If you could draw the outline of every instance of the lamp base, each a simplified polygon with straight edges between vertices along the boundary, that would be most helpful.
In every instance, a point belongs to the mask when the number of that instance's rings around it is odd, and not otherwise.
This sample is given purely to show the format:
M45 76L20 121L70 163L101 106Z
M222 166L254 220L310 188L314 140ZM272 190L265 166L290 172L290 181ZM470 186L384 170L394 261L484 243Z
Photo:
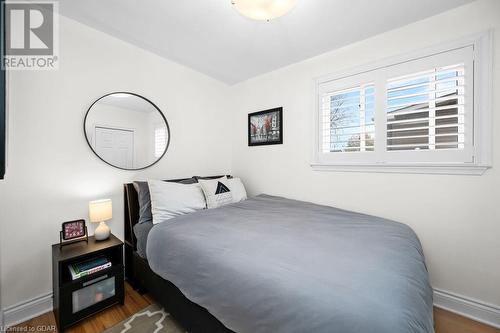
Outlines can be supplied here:
M99 223L99 225L94 232L94 235L95 239L99 241L108 239L110 235L110 228L106 225L107 224L103 221Z

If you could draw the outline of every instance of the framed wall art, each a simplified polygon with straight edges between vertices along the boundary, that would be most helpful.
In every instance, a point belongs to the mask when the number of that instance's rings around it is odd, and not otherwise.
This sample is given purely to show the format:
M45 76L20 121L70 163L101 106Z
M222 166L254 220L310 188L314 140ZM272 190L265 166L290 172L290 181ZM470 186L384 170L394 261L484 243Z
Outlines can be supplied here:
M283 143L283 108L281 107L271 109L248 114L248 146L254 146L281 144Z

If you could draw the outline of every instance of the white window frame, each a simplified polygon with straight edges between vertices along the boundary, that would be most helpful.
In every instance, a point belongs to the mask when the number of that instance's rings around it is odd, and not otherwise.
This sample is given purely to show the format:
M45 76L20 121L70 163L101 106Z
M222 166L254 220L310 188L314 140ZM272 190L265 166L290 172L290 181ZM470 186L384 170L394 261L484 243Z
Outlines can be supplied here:
M492 166L492 74L493 70L492 55L492 30L479 34L423 50L391 58L333 74L323 76L315 80L315 102L313 114L314 134L311 166L313 170L324 171L392 172L399 173L463 174L480 175ZM397 158L386 158L387 153L381 149L386 139L386 131L385 98L376 98L375 145L375 152L347 152L323 153L321 142L321 94L326 91L339 90L365 83L373 83L376 89L384 91L388 77L381 75L380 69L391 67L404 68L404 63L447 52L472 47L473 73L465 73L470 77L469 84L473 82L473 91L468 93L473 96L473 102L468 111L470 116L468 126L473 126L473 142L469 146L472 151L464 151L459 153L462 157L458 159L451 158L447 160L446 156L458 155L456 151L437 155L441 157L434 159L428 157L424 163L415 158L415 152L389 152ZM470 158L464 159L465 154Z
M357 75L343 78L322 84L317 87L318 91L318 104L319 100L324 93L335 91L340 91L357 87L364 84L373 84L376 91L377 87L377 83L373 74L374 73L364 73ZM320 161L330 163L334 160L338 162L338 163L353 162L359 163L376 162L377 158L377 151L363 152L338 152L325 154L321 152L323 147L318 147L318 152L317 156ZM320 113L323 111L318 108L317 114L319 118L324 116ZM319 142L321 136L318 132L317 138ZM375 148L377 145L377 137L375 137ZM318 126L320 126L319 122L320 122L318 117ZM377 132L377 127L375 127L375 131ZM377 103L376 99L375 103Z
M168 132L166 126L158 126L160 127L155 127L154 132L154 154L153 154L155 158L161 158L165 153L168 143ZM164 143L160 143L157 141L158 137L158 132L160 131L164 132L159 135L165 135L165 141ZM159 148L160 144L162 149L160 151Z

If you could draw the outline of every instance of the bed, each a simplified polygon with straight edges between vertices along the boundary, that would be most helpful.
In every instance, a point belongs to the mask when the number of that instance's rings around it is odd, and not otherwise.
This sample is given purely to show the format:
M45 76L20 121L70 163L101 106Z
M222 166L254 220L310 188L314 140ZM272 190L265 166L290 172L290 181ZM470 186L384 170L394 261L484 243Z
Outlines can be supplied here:
M416 234L406 225L376 217L284 198L262 195L217 209L204 210L174 218L150 228L146 246L146 259L137 252L138 240L133 231L138 216L137 195L132 184L125 184L125 212L126 276L135 288L146 290L190 332L371 332L433 332L432 305L432 294L421 246Z

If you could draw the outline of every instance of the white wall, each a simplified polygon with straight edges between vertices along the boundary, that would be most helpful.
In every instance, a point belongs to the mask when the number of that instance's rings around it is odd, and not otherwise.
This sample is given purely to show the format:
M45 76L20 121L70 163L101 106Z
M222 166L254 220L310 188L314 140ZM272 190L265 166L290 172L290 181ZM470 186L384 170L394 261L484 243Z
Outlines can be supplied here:
M322 203L389 218L409 224L419 235L425 252L433 286L500 306L500 241L500 206L497 202L500 195L500 170L495 167L482 176L454 176L315 172L309 167L312 135L313 78L329 73L455 39L495 27L495 58L500 55L500 0L481 0L474 3L423 21L398 29L231 87L65 18L61 17L60 70L53 72L14 72L10 74L8 168L5 181L0 182L0 254L1 306L5 308L51 291L51 261L50 244L57 242L62 221L87 217L87 201L110 196L114 201L114 218L109 225L120 238L123 233L122 184L133 179L182 177L197 174L216 174L230 171L244 179L251 194L263 192ZM111 91L132 91L143 95L161 108L169 121L172 137L168 153L158 164L141 172L122 171L105 165L90 151L83 134L83 118L88 107L98 97ZM247 113L277 106L284 106L284 145L247 148ZM500 130L498 86L500 79L500 67L495 66L494 134ZM495 147L494 164L499 165L500 153ZM233 128L232 137L223 129Z
M321 203L389 218L408 224L416 231L423 245L433 287L500 306L500 204L500 170L496 167L481 176L457 176L326 172L311 171L312 127L312 113L314 109L314 88L313 79L319 76L434 45L495 28L495 56L498 61L500 54L500 0L482 0L445 13L357 43L242 83L232 88L234 117L232 172L245 180L251 194L266 193ZM247 113L279 106L284 106L284 145L247 148ZM500 133L499 100L500 67L497 60L494 71L494 133ZM494 166L500 163L500 149L494 147ZM495 145L499 137L495 134Z
M57 242L62 221L88 217L87 205L90 200L108 197L113 199L113 219L109 224L113 233L123 236L123 211L122 184L131 180L149 177L168 178L191 176L197 174L224 174L230 171L230 142L224 132L216 130L229 125L223 106L227 93L227 86L207 77L61 16L60 23L60 67L58 71L20 71L10 73L8 169L5 180L0 182L0 220L2 304L4 308L52 291L50 245ZM83 120L87 109L93 101L102 95L114 91L131 91L142 95L154 102L164 113L170 125L171 141L169 151L158 164L142 172L124 171L110 167L98 159L87 145L83 131Z

